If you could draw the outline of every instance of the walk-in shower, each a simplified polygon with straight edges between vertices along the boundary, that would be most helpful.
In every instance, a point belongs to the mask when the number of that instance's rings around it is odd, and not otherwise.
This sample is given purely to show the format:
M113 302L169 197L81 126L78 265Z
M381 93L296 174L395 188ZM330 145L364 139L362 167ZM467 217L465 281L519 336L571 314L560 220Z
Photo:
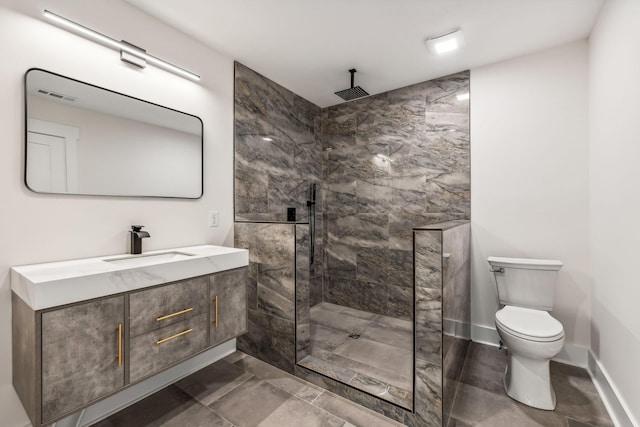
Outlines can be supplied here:
M466 293L446 283L464 283L468 280L467 242L470 192L469 173L469 103L462 95L469 92L469 72L462 73L322 109L247 68L236 63L235 130L235 246L249 249L249 333L237 340L239 349L400 421L414 425L438 425L444 420L447 403L447 375L457 372L445 359L457 359L466 348L447 338L468 335L467 319L443 319L448 308L465 306ZM295 222L286 213L295 207ZM420 236L419 258L414 236Z

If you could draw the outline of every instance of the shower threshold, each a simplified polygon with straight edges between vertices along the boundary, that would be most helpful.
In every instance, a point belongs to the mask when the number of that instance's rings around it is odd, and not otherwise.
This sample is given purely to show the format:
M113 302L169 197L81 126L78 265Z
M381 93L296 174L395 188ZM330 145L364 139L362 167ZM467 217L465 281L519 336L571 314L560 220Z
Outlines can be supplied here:
M407 409L412 409L413 391L413 327L412 322L367 312L329 303L323 302L311 308L310 345L310 355L302 359L298 364L309 369Z

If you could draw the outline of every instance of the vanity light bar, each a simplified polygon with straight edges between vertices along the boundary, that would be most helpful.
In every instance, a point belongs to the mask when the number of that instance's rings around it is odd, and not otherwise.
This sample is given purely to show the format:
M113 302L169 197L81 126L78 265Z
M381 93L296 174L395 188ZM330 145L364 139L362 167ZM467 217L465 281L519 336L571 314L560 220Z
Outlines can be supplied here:
M45 9L44 16L48 19L79 34L102 44L120 51L122 60L144 68L145 61L165 70L186 78L196 81L200 81L200 76L196 74L151 55L142 49L123 41L119 41L63 17ZM131 56L140 61L131 61Z

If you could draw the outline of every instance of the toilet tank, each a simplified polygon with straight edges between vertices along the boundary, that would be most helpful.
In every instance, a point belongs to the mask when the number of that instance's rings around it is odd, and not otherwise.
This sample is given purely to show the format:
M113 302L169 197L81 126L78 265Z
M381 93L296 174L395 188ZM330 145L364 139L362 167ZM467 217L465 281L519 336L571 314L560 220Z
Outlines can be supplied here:
M515 258L490 257L486 260L491 266L496 281L498 296L501 304L544 310L548 311L552 310L554 301L554 293L557 275L557 271L563 266L562 262L555 260L550 260Z

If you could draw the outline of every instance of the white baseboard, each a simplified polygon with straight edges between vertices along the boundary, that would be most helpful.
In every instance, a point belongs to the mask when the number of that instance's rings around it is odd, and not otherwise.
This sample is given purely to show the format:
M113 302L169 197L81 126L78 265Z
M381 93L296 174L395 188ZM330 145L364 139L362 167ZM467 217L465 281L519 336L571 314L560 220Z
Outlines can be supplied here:
M51 427L84 427L89 426L113 414L187 376L236 351L236 340L232 339L195 356L154 376L144 380L98 402L77 413L71 415L55 423Z
M634 419L629 407L621 396L616 387L604 368L590 350L588 353L588 364L587 369L598 392L616 427L640 427L638 421Z
M553 360L570 365L585 368L587 368L587 358L588 349L580 346L565 342L563 349ZM474 342L480 343L497 347L500 345L500 339L496 330L495 327L490 326L473 324L471 327L471 337Z
M493 346L498 347L500 344L500 340L497 332L494 327L487 326L483 325L473 324L471 326L471 337L472 341L479 343Z

